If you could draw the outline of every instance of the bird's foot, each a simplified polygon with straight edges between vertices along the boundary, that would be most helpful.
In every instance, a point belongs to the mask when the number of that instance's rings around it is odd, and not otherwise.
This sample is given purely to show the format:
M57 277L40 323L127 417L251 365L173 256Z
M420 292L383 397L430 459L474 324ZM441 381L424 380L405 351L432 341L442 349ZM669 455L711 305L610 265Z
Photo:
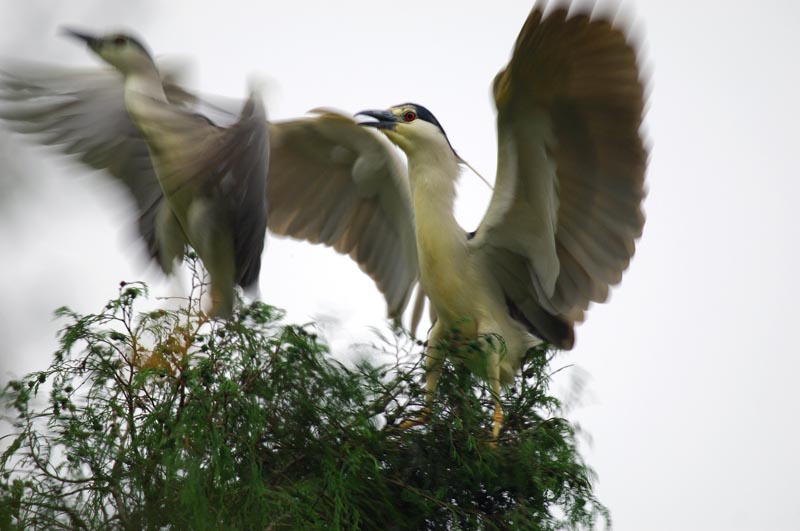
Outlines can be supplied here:
M424 424L428 421L430 413L430 408L426 406L422 411L419 416L413 419L407 419L399 424L398 429L405 430Z
M504 421L504 416L501 405L497 401L495 411L493 417L493 421L492 438L489 444L491 448L497 448L498 443L499 439L499 435Z

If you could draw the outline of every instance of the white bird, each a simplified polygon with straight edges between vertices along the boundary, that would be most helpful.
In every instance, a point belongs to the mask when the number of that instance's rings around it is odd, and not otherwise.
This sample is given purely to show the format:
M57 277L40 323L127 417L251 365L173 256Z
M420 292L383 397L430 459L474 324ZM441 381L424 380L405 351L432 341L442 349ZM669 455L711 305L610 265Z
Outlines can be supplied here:
M498 116L498 164L495 189L487 211L477 231L468 236L455 219L453 209L461 162L437 119L423 106L408 103L385 110L358 113L378 120L363 124L378 128L407 155L415 218L415 229L422 288L429 297L437 318L429 337L426 387L431 400L446 352L458 351L470 365L480 363L466 346L469 340L486 339L487 373L497 401L501 383L511 383L528 349L545 340L564 350L574 345L574 324L582 320L590 301L605 302L610 286L619 282L634 252L634 242L641 235L644 222L642 210L647 153L640 132L644 107L644 94L634 47L626 41L624 31L605 20L584 13L569 15L566 9L556 9L545 17L539 8L532 11L518 38L509 65L496 76L493 87ZM503 413L496 400L494 436L498 437Z

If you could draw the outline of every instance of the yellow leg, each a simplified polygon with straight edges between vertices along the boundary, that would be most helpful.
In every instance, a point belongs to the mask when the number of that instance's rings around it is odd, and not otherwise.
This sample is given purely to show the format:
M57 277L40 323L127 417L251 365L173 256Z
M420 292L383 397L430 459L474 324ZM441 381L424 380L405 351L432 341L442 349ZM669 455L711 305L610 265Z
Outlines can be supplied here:
M408 419L403 421L398 427L398 429L403 430L409 429L413 427L421 425L427 422L430 414L431 410L429 406L425 406L419 416L412 419Z
M211 307L209 311L209 316L226 319L230 318L233 312L233 300L234 290L231 284L224 287L220 287L216 279L212 276L210 293L211 299Z
M500 362L499 355L495 349L490 355L489 360L490 365L489 370L489 376L495 405L495 409L493 419L492 440L490 444L491 448L496 448L498 443L499 435L503 425L504 416L500 399L501 388L500 379Z
M504 420L504 416L501 404L499 400L495 399L495 410L493 418L493 431L492 429L493 438L492 445L496 447L498 439Z
M440 350L428 348L425 354L426 383L425 388L425 405L420 414L416 418L404 420L399 426L399 429L405 430L425 423L427 422L431 412L431 405L433 401L444 358Z

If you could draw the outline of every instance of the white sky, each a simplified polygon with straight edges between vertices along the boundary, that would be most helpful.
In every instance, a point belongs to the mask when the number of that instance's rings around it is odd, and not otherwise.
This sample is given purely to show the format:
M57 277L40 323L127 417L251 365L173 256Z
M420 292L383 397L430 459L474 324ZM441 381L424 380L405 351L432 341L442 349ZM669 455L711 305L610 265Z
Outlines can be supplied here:
M792 2L629 2L646 37L644 56L652 76L647 131L653 146L648 174L647 225L632 265L607 305L592 307L586 323L578 328L576 349L558 358L560 363L576 363L587 387L570 413L591 437L584 454L599 474L598 497L611 508L616 530L796 530L800 519L800 427L800 406L796 382L800 361L792 334L800 288L790 279L800 266L796 246L800 232L795 204L800 193L795 151L799 142L800 4ZM191 57L198 68L192 88L208 93L242 97L251 74L269 81L268 109L272 119L295 117L316 106L332 106L351 112L409 101L421 102L437 115L458 152L487 177L493 176L495 160L494 112L489 95L490 80L505 61L531 5L527 2L336 2L296 0L289 2L143 2L0 0L0 56L85 65L96 64L85 49L56 35L64 23L101 31L126 27L137 31L157 54ZM124 221L128 213L100 176L90 176L0 133L0 379L45 366L55 345L52 309L65 303L80 311L94 311L115 294L118 280L159 278L131 256ZM265 301L288 309L290 320L302 322L321 315L337 317L346 331L336 333L337 345L370 338L369 326L383 326L384 300L355 264L325 248L270 238L264 259L262 290ZM489 191L468 173L462 178L458 214L467 230L478 225ZM159 294L179 289L161 284Z

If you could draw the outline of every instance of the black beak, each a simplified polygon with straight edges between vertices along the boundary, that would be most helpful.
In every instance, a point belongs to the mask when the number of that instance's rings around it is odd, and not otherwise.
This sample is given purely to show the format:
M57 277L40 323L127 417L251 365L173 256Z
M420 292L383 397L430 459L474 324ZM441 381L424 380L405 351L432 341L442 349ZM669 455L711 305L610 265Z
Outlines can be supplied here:
M94 36L90 35L74 30L67 28L62 28L61 32L68 36L85 42L90 48L95 49L99 46L100 39Z
M391 112L386 110L367 110L356 113L355 116L364 115L378 120L374 122L361 122L360 125L377 128L378 129L384 129L393 130L396 126L398 117Z

